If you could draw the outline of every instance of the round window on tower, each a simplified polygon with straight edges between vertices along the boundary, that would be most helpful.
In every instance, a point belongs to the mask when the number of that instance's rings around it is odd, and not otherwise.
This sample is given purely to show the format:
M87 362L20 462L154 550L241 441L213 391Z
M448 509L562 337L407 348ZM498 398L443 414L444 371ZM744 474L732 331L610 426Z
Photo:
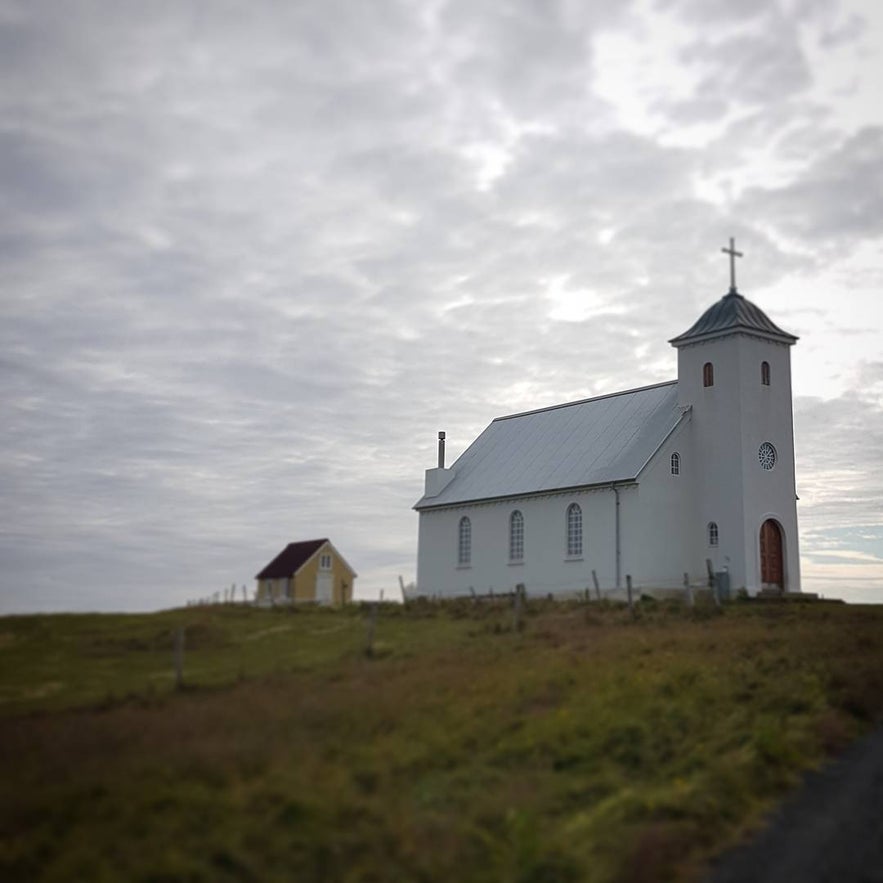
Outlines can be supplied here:
M769 442L764 442L760 447L758 451L758 458L761 465L764 470L771 470L775 466L777 459L777 453L775 447Z

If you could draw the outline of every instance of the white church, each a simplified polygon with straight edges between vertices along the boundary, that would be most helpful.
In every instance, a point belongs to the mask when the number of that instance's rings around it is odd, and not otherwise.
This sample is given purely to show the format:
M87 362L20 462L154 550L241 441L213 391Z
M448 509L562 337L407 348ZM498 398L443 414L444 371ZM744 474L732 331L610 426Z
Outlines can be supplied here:
M424 496L414 505L419 515L417 590L421 595L449 596L506 592L523 583L530 594L567 594L591 588L595 578L606 596L616 596L630 576L635 592L657 593L683 586L685 572L693 586L707 584L709 571L728 574L730 590L800 592L790 361L790 347L797 341L736 290L733 259L739 254L730 242L731 284L729 292L705 311L689 329L669 341L678 351L677 380L496 418L449 468L444 463L444 433L439 433L439 466L426 471Z

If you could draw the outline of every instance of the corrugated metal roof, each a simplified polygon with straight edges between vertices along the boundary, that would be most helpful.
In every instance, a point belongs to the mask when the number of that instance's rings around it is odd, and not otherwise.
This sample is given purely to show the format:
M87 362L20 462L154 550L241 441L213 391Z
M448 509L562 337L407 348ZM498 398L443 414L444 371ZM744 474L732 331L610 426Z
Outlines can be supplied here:
M669 341L674 346L682 345L733 331L743 330L761 332L764 336L774 338L786 343L793 344L798 338L781 329L758 307L735 290L730 292L706 310L690 329Z
M438 496L421 498L414 508L422 509L507 496L515 496L636 479L644 465L675 426L683 414L677 404L677 381L661 384L495 419L453 464L454 477Z

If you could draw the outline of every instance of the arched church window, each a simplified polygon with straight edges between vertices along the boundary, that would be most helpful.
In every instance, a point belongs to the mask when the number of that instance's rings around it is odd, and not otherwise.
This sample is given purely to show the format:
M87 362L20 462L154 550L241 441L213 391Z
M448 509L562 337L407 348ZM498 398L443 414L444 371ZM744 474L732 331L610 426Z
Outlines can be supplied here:
M459 520L458 539L458 566L468 566L471 562L471 522L469 518L465 516Z
M761 365L761 379L762 385L769 386L770 384L770 366L767 361L763 361Z
M703 387L710 387L714 385L714 371L712 362L706 362L703 367Z
M718 546L719 535L718 530L718 526L716 522L709 522L707 530L708 532L708 546Z
M582 514L581 507L576 503L571 503L567 510L567 553L568 557L577 557L582 555L583 549Z
M524 554L524 521L522 513L516 509L510 516L509 551L509 560L515 562L523 560Z
M680 456L678 452L674 452L671 456L671 475L680 475Z

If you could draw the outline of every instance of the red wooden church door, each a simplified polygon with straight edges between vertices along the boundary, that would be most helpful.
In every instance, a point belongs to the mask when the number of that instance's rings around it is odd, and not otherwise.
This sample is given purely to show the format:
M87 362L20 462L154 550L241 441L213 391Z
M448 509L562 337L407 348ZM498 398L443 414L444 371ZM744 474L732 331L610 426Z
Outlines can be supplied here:
M769 519L763 523L760 534L761 582L765 585L774 585L780 587L784 587L783 570L783 557L781 529L775 520Z

